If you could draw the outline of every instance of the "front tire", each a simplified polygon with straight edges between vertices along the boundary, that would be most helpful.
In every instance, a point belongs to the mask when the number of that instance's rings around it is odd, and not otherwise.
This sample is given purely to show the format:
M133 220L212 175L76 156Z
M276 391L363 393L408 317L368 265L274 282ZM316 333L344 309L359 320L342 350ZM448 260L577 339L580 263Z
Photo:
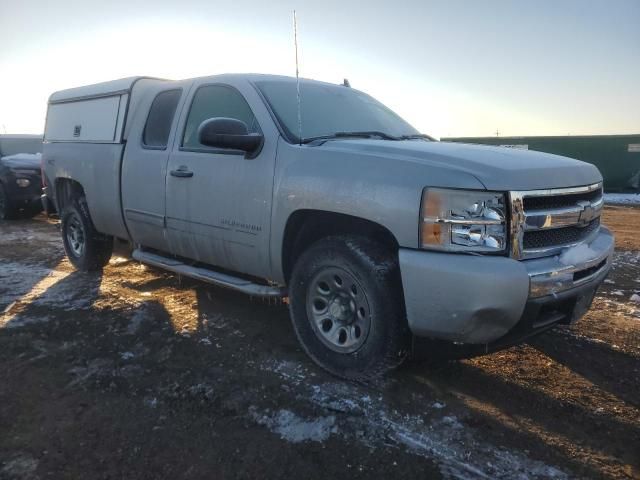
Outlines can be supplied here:
M399 269L396 258L378 244L366 238L353 236L334 236L317 241L300 256L293 269L290 284L290 313L295 332L304 350L318 365L336 376L353 380L365 381L377 378L402 363L407 354L410 336L405 317Z
M0 182L0 220L11 220L17 218L19 210L13 203L9 197L3 184Z
M65 207L61 218L63 243L67 256L76 269L82 271L90 271L101 270L110 260L113 248L113 237L101 234L95 228L91 220L85 198L81 197L72 201L70 205Z

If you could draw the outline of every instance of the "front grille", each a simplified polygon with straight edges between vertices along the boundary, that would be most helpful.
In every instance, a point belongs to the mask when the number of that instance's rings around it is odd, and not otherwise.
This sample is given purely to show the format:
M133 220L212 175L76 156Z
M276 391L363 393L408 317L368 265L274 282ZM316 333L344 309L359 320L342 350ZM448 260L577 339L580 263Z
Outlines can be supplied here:
M560 195L529 197L525 197L523 200L523 206L526 211L570 207L575 205L580 201L587 201L594 202L602 197L602 188L599 188L590 192Z
M525 259L559 254L567 246L590 240L599 228L603 194L602 183L581 187L545 190L519 191L510 192L511 202L511 255L516 258Z
M545 230L529 231L524 233L523 242L523 248L526 250L535 250L543 248L554 247L577 243L585 239L599 227L600 223L600 219L596 218L585 227L579 227L575 226Z

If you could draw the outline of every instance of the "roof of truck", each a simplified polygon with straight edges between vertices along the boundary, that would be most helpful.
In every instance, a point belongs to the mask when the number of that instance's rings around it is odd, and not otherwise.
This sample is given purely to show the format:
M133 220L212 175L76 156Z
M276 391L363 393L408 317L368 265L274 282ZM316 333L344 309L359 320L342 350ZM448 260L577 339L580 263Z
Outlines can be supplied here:
M149 80L161 82L171 82L171 80L157 78L146 76L134 76L111 81L103 82L54 92L49 98L49 104L61 103L91 98L96 98L126 93L130 93L136 83L140 80ZM263 81L267 80L290 81L296 81L295 77L265 74L245 73L225 74L220 74L200 77L190 80L195 80L205 78L241 78L250 81ZM310 79L303 78L299 79L304 82L325 83Z
M108 96L121 93L126 93L130 92L137 80L146 79L162 81L168 81L164 79L142 76L136 76L134 77L129 77L116 80L98 83L54 92L49 98L49 103L58 103L86 98Z

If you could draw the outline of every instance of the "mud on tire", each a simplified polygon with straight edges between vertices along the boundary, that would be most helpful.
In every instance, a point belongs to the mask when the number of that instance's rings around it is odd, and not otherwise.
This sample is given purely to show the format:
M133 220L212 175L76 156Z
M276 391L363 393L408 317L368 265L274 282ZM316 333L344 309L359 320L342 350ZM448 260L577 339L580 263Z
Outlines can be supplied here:
M353 236L333 236L317 241L299 257L294 267L289 285L291 319L297 336L304 350L317 364L336 376L359 381L371 380L398 366L406 357L410 341L410 335L406 320L398 263L394 255L375 242L363 237Z
M67 255L72 264L80 271L88 271L101 270L108 262L111 257L113 248L113 237L97 232L90 217L85 197L77 197L63 209L61 217L63 244Z

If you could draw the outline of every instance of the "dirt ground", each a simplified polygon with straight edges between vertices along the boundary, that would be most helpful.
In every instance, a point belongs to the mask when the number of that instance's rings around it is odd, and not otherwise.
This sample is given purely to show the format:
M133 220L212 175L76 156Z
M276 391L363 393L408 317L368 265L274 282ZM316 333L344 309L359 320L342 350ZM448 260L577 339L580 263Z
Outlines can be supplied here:
M640 209L629 207L607 207L604 221L618 234L614 267L588 315L572 327L559 327L523 345L480 358L437 365L411 362L376 385L356 385L334 379L311 363L296 344L285 305L270 304L114 257L102 274L75 273L64 257L57 224L43 217L0 224L0 370L0 479L317 478L640 478L640 304L631 299L640 289Z

